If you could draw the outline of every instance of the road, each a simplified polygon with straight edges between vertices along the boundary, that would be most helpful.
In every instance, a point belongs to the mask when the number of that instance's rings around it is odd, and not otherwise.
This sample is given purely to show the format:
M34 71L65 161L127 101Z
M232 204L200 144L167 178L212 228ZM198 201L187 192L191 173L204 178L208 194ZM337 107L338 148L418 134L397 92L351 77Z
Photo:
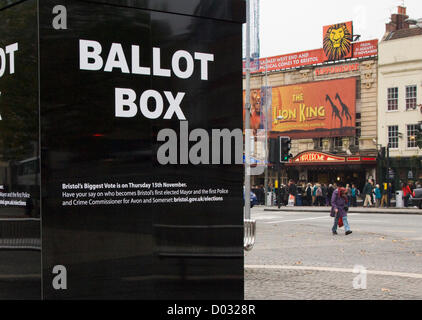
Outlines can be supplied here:
M329 217L329 208L326 212L274 212L264 211L262 207L254 207L252 211L252 218L257 221L257 233L255 246L252 251L245 253L245 299L303 300L312 299L366 299L422 299L422 215L349 213L349 221L353 233L346 236L343 228L339 229L339 234L335 237L331 232L333 218ZM359 274L353 272L356 266L365 271Z

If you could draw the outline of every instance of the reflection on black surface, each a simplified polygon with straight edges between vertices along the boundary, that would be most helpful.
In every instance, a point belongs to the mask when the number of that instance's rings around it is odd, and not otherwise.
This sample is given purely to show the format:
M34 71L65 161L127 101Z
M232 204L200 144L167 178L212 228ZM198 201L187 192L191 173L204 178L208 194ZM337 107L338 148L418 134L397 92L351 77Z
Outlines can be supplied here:
M37 44L36 39L37 31L36 8L36 1L28 1L0 11L0 48L4 48L11 44L18 43L18 49L15 53L15 73L10 73L10 65L6 65L6 71L0 79L0 113L1 117L0 126L0 299L41 299L40 212L40 194L38 104L37 73ZM0 6L7 5L14 1L3 1Z
M52 1L40 2L41 40L41 120L43 209L43 292L46 299L97 299L243 299L243 255L242 166L231 165L199 166L188 165L160 166L156 160L156 135L161 128L179 129L179 120L147 119L139 114L132 118L116 118L114 114L114 88L130 88L138 94L148 89L187 93L183 101L183 112L188 120L190 129L242 128L241 95L241 25L232 22L82 2L71 2L67 8L72 17L72 28L65 31L53 31L50 21ZM149 204L120 206L74 207L62 206L61 184L82 182L101 183L106 181L114 183L185 182L192 188L221 186L230 190L230 197L221 203L171 204ZM140 45L142 65L152 66L152 46L161 48L162 68L170 68L173 53L181 49L191 52L212 52L216 58L209 73L209 81L201 81L199 71L188 79L143 76L123 73L118 69L112 72L79 70L79 39L95 40L101 43L106 58L112 43L121 43L125 53L131 51L131 45ZM53 265L64 264L68 271L69 288L65 291L55 291L51 286ZM210 8L206 2L198 1L202 13ZM51 58L52 52L61 59Z

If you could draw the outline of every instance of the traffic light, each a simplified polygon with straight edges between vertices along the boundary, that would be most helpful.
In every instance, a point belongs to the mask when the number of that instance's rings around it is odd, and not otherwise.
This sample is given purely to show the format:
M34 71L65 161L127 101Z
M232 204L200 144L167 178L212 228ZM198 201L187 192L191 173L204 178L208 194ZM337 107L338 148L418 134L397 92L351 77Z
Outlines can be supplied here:
M279 151L277 140L276 138L270 138L269 141L269 158L268 160L269 162L274 164L278 162L279 160L278 154L279 155L278 149Z
M289 160L292 156L290 153L291 145L291 141L290 137L284 137L279 137L280 141L280 162L289 162Z

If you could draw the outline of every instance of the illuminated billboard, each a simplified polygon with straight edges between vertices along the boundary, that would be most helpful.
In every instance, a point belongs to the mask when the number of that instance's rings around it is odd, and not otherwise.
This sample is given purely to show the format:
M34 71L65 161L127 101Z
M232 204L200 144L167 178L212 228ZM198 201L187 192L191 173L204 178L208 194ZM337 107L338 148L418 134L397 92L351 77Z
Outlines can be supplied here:
M296 139L299 138L313 138L339 136L354 136L355 132L356 94L356 77L342 79L307 83L276 87L272 89L272 114L271 131L282 133Z

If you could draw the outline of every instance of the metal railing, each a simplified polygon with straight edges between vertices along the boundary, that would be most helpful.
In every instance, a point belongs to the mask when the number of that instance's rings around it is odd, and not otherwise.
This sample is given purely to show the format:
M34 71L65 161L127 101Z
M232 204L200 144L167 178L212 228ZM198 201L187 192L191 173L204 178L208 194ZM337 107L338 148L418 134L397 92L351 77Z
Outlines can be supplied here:
M244 221L244 250L248 251L252 250L253 247L255 243L256 229L256 220L246 219Z
M14 249L37 250L41 250L40 227L40 218L0 218L0 249Z

